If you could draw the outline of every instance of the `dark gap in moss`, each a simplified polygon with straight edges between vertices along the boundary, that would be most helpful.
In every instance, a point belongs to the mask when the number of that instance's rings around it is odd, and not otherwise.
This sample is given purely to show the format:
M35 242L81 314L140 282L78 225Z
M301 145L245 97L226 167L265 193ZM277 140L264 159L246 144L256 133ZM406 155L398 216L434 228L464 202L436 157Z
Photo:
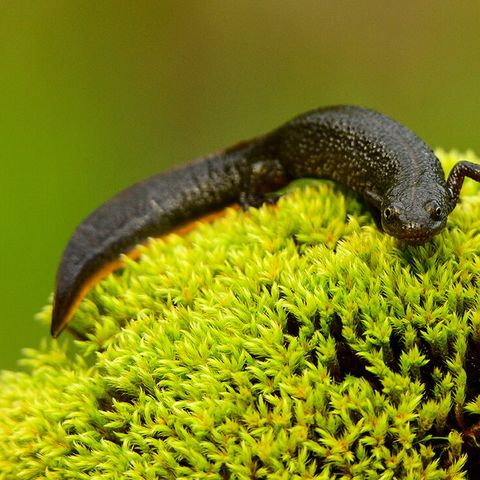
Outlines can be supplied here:
M177 451L173 451L172 453L175 457L177 465L180 468L184 467L183 468L191 470L193 466L194 472L196 470L194 465L192 465L190 461L184 457L183 456L181 457L179 456Z
M433 398L433 392L435 387L435 383L433 374L435 367L441 368L441 365L434 361L429 361L427 364L420 368L420 380L425 386L425 395L429 398ZM421 354L425 355L426 358L432 358L428 355L431 355L431 349L429 344L424 341L420 342L419 350Z
M250 466L250 478L253 479L257 479L264 478L263 476L261 477L260 478L257 474L258 470L262 469L262 468L266 467L266 470L268 470L268 466L264 465L263 461L255 454L254 453L251 457Z
M129 446L129 450L139 455L140 455L147 453L143 450L137 445L130 443Z
M365 368L370 365L361 359L357 359L357 363L355 371L357 376L361 377L368 381L371 386L373 390L380 392L383 388L382 382L376 376Z
M454 354L456 351L455 347L456 335L454 335L450 334L447 339L447 353L448 351L449 355ZM442 361L445 361L447 359L442 359Z
M288 312L287 314L286 325L286 333L291 336L298 337L300 329L300 323L297 318L292 313Z
M312 455L312 458L318 461L316 463L315 473L314 471L315 477L319 475L319 479L323 472L324 474L325 462L325 458L320 456Z
M455 413L455 407L454 400L452 400L452 406L447 416L445 425L444 429L442 433L444 433L448 434L449 431L454 430L462 430L462 428L458 421L458 420Z
M222 464L220 467L219 471L220 477L221 475L222 480L228 480L231 478L231 474L226 464Z
M348 356L348 350L344 348L349 346L345 345L345 340L342 335L342 321L340 317L336 312L330 317L331 319L329 323L328 322L329 331L324 334L331 336L335 341L336 359L336 363L327 366L332 377L336 382L341 382L344 377L342 370L343 365L342 362L341 357ZM353 353L350 349L349 353Z
M341 235L336 241L332 248L330 249L332 252L332 253L336 254L337 252L338 247L342 241L345 237L344 235ZM329 248L327 244L326 246L328 248Z
M343 379L341 369L339 362L333 364L327 365L328 371L330 375L334 380L335 382L340 383Z
M398 372L400 369L400 361L401 355L404 350L403 343L403 337L399 333L393 330L390 336L390 346L392 357L392 365L391 367L393 371Z
M320 312L317 310L314 315L311 319L311 321L315 331L319 331L320 329Z
M311 243L305 240L301 240L298 238L299 234L304 234L306 233L302 231L300 232L292 233L291 237L292 241L292 243L296 251L299 258L301 258L306 255L309 254L311 248L315 246L315 243Z
M430 343L424 339L420 332L418 332L415 343L418 349L420 354L425 356L429 361L419 369L419 380L426 386L425 391L426 398L432 398L432 393L435 387L435 383L433 375L434 370L436 367L444 371L444 359L439 357L437 353L435 353ZM393 332L392 339L395 343L395 350L398 355L397 358L398 372L400 372L400 358L402 353L405 352L405 347L403 343L403 335ZM410 377L413 379L418 379L416 375L415 377Z
M469 454L467 451L467 460L465 466L468 479L474 480L478 477L480 470L480 457L479 453L480 453L478 448L476 448L475 453Z
M433 367L441 368L444 360L441 356L439 351L429 342L425 340L421 337L419 337L418 345L420 353L426 355L429 360L427 366L423 368L427 371L433 371ZM431 367L428 370L427 367Z
M92 429L96 430L100 434L103 439L121 447L122 445L122 440L118 436L118 434L129 434L130 428L126 425L122 428L116 428L112 429L106 428L104 426L96 424L92 424ZM112 407L109 411L115 411Z
M478 473L480 470L480 450L479 446L480 436L480 423L478 422L468 429L464 431L462 435L464 443L463 446L463 452L461 453L466 453L467 456L466 469L469 476L468 478L474 479L479 478Z
M335 312L329 325L329 332L325 332L331 335L334 339L336 343L336 350L339 369L338 373L332 372L336 381L342 381L347 375L351 375L355 377L364 378L369 382L373 389L381 391L382 385L375 375L371 374L366 368L369 364L355 353L348 344L344 338L342 332L343 325L341 317ZM360 337L363 337L365 333L360 320L355 323L355 334ZM362 315L360 309L358 314Z
M396 356L393 353L391 346L390 340L390 338L388 343L382 345L381 347L383 354L383 360L385 364L391 371L395 373L399 373L400 372L400 368L399 364L396 360Z
M249 381L251 388L253 400L253 404L255 404L256 406L257 401L258 393L254 392L255 389L258 391L259 390L255 388L259 385L262 387L266 384L260 379L255 376L251 375Z
M363 325L362 323L362 319L364 316L364 314L361 308L358 308L357 313L356 311L357 315L354 317L354 321L353 328L355 336L359 337L360 338L364 338L364 334L365 330Z
M98 408L99 410L107 412L112 412L115 410L113 406L113 401L112 397L108 395L108 396L97 398Z
M134 384L138 391L142 391L151 397L155 398L155 393L157 389L161 388L160 382L161 382L162 377L160 377L152 375L152 380L154 383L154 385L143 383L141 379L137 379L133 382L132 383ZM133 395L129 397L134 398ZM135 397L135 399L139 398Z
M428 398L433 398L432 393L435 387L434 371L437 367L444 375L446 371L446 367L445 363L447 359L441 355L439 351L435 349L433 345L427 341L420 335L418 335L416 344L420 353L426 357L429 361L425 365L420 368L420 379L425 386L425 393ZM454 351L454 338L450 337L447 341L446 350L449 353Z
M315 346L314 348L309 351L308 356L306 359L308 361L312 363L313 365L318 366L319 362L319 359L317 349Z
M265 362L263 361L267 360L267 356L251 352L247 349L245 350L256 363Z
M363 378L370 383L373 389L380 391L382 387L378 379L365 368L369 365L365 360L358 356L356 354L344 340L335 339L337 343L337 356L339 367L339 371L336 380L339 382L344 380L347 375L350 375L359 378Z
M464 366L467 377L467 384L466 401L473 401L480 393L480 344L474 340L470 335L467 342Z
M134 405L138 398L130 395L125 392L118 390L108 389L104 392L104 396L96 399L99 405L99 409L108 412L115 412L114 400L120 402L127 403L131 405Z
M272 281L268 281L268 282L263 283L262 282L261 287L263 287L268 295L271 296L273 283Z
M298 232L291 235L293 236L291 237L293 245L295 248L299 256L301 256L302 255L301 250L301 248L303 244L298 238Z
M418 275L418 271L415 265L415 260L418 256L418 253L416 247L411 247L403 248L400 246L397 251L397 257L402 267L402 268L407 268L412 277Z
M426 298L425 293L422 289L419 294L419 297L417 305L419 307L422 309L424 309L426 301Z
M449 459L451 453L448 441L446 438L444 439L437 437L433 434L435 438L431 439L427 438L424 440L422 440L422 444L426 447L430 447L438 456L439 463L441 464L442 468L448 469L452 463ZM422 463L425 467L428 466L428 459L424 457Z
M337 339L342 339L342 341L346 341L343 338L342 333L343 323L341 317L335 312L330 318L330 322L328 323L329 331L330 332L324 332L328 334L328 333L338 341Z
M102 438L103 439L121 447L122 445L122 439L121 441L117 434L127 434L130 430L126 428L122 429L109 430L102 427L98 427L95 431L99 432Z
M114 395L113 396L117 401L125 403L132 405L134 405L138 399L138 396L134 396L124 391L120 390L116 390Z
M461 302L457 302L456 308L456 312L459 317L461 318L466 312L471 311L475 311L477 308L477 302L472 298L464 297Z
M362 413L357 410L352 410L349 412L349 416L351 419L353 424L355 424L359 422L363 417ZM347 434L349 433L347 432L346 432Z

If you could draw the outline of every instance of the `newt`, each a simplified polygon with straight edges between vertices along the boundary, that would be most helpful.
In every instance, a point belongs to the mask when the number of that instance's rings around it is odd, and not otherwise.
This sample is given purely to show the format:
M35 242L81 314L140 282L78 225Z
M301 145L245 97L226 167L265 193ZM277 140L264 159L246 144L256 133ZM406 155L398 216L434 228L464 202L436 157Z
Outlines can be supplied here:
M120 265L120 253L135 253L135 247L148 239L168 233L196 219L238 202L244 208L259 206L267 200L266 194L279 189L294 179L305 177L328 178L343 184L363 196L377 225L382 231L407 243L420 244L429 240L445 227L448 215L455 208L465 176L480 181L480 165L460 160L454 167L447 180L439 161L427 144L406 127L379 112L355 106L335 106L311 111L297 117L269 133L201 158L188 164L151 177L126 189L102 205L80 223L67 244L57 272L51 328L52 337L57 337L69 322L78 304L92 283Z

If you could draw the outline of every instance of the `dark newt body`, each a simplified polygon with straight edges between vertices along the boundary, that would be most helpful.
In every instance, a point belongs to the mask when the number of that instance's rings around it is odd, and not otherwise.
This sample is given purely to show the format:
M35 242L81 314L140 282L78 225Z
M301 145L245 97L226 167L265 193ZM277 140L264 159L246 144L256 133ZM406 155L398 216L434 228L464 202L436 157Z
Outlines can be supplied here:
M67 324L87 285L108 265L116 261L121 253L128 253L149 237L165 234L192 220L236 202L245 206L257 206L265 201L265 193L273 191L300 177L319 177L333 179L362 194L371 209L377 225L387 233L411 243L423 243L443 229L449 214L455 206L465 175L480 181L480 165L459 161L446 182L441 165L429 147L410 130L382 114L361 107L341 106L316 110L300 116L268 134L162 174L154 176L127 189L101 206L81 223L67 245L58 270L52 321L52 335L56 337Z

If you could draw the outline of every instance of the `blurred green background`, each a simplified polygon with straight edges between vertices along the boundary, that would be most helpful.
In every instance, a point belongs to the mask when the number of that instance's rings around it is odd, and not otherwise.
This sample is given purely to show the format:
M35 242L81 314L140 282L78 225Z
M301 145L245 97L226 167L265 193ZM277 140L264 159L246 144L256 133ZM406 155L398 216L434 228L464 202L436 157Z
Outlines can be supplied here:
M32 318L47 301L53 287L56 267L67 240L78 222L112 194L136 181L168 167L266 131L305 110L326 104L353 103L375 108L407 124L431 145L480 151L480 136L478 130L480 61L479 2L405 1L217 1L148 1L5 1L0 2L0 174L2 275L0 279L0 368L16 368L22 347L37 346L48 330Z

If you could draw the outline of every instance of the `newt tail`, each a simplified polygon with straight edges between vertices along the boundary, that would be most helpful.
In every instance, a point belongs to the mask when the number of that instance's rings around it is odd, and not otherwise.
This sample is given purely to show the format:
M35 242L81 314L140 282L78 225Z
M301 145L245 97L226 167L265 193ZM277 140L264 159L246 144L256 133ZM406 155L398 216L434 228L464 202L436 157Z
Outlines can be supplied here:
M70 240L63 254L57 274L51 329L52 336L57 337L72 317L80 301L94 283L122 265L119 255L125 253L136 258L138 251L137 246L151 237L157 237L175 230L197 218L215 211L235 202L240 195L239 180L240 176L239 167L242 163L239 159L246 147L239 148L206 157L200 160L165 173L156 175L146 180L133 185L99 207L79 225Z

